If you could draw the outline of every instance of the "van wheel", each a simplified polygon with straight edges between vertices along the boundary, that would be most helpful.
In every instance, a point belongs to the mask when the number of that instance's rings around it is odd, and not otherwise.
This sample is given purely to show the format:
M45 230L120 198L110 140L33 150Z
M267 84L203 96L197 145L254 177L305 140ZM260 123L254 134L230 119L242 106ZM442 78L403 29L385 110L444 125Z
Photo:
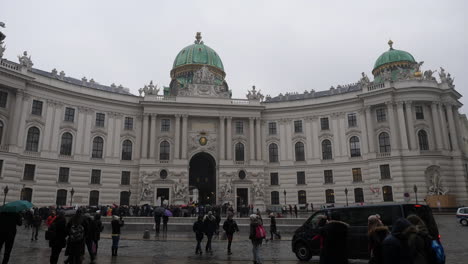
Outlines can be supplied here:
M312 253L305 243L298 243L296 247L296 257L301 261L309 261L312 257Z
M466 219L461 219L460 222L463 226L468 226L468 220Z

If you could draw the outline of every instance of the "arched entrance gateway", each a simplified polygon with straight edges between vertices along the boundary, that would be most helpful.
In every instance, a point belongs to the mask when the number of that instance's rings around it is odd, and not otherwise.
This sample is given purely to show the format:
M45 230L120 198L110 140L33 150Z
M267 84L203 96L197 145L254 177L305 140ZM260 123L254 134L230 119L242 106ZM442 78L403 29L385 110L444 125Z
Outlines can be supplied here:
M216 163L214 158L209 154L205 152L201 152L194 155L191 159L189 165L189 186L190 194L193 201L197 201L203 205L208 204L216 204Z

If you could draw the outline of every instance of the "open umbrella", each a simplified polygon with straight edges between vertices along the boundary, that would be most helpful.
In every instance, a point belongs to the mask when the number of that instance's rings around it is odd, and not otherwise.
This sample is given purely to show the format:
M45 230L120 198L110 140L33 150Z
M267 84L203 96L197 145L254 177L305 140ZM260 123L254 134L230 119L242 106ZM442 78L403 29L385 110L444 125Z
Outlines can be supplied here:
M33 207L33 205L31 202L23 200L19 200L17 201L11 202L4 205L5 206L0 207L0 212L20 212L29 209Z
M158 206L160 207L156 207L154 210L155 214L158 215L162 216L165 212L166 211L164 207Z
M167 209L166 209L164 213L165 216L172 217L173 215L171 211Z

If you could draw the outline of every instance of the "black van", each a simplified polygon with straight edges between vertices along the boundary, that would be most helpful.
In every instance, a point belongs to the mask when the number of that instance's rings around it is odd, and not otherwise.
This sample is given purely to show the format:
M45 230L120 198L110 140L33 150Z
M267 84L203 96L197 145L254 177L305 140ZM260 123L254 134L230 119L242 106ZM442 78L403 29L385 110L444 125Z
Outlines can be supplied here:
M295 232L292 241L292 250L300 261L308 261L315 255L319 255L320 251L320 245L318 240L312 240L313 237L318 234L318 230L317 223L320 215L326 216L328 219L342 221L347 223L351 226L348 231L348 259L369 259L368 247L367 230L368 216L375 214L379 214L383 223L391 229L392 224L399 218L408 216L414 214L418 215L426 224L430 234L434 239L439 239L439 232L431 210L428 206L416 204L388 204L386 205L374 205L345 207L327 208L316 212L299 228Z

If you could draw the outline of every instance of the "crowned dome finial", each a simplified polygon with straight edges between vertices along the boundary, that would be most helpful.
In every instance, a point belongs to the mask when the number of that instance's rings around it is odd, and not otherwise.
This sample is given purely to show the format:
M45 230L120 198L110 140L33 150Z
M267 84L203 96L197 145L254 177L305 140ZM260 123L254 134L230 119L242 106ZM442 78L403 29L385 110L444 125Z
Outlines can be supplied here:
M196 39L197 40L193 43L198 44L203 44L203 41L200 40L202 39L201 32L197 32L195 37Z
M390 50L393 50L393 42L391 39L388 41L388 45L390 46Z

